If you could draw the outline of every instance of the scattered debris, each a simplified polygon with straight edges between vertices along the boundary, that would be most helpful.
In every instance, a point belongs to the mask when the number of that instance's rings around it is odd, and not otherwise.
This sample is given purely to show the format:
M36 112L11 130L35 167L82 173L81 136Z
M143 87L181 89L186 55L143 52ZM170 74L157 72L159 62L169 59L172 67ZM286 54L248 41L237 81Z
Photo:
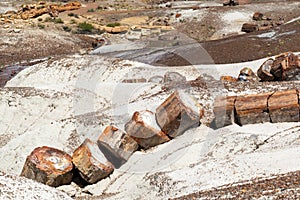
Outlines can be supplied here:
M275 59L270 58L261 65L257 72L257 74L261 80L262 81L291 81L300 80L300 61L299 57L291 52L287 52L279 55L275 57Z

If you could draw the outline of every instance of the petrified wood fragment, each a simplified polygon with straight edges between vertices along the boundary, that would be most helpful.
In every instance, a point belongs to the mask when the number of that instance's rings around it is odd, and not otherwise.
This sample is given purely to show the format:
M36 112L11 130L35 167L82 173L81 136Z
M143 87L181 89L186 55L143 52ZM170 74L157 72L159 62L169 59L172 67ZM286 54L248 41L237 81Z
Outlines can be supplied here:
M203 115L203 108L190 96L181 91L176 91L166 99L156 110L156 120L163 132L164 132L169 136L173 138L182 134L187 130L193 127L196 127L200 125L200 120Z
M72 160L71 156L64 152L54 148L43 146L44 147L39 147L33 150L27 158L22 171L20 175L37 181L43 183L47 185L56 187L64 184L68 184L71 182L73 175L73 167Z
M220 128L225 126L230 125L234 122L234 108L236 97L237 96L232 96L222 97L220 96L215 99L214 104L213 110L215 117L214 121L214 125L216 128Z
M295 90L288 90L286 91L278 91L276 92L269 98L268 103L269 113L270 111L271 122L298 122L299 120L299 108L297 91Z
M100 180L107 177L108 175L112 173L114 169L112 164L107 160L105 156L100 150L97 144L91 141L90 139L86 139L74 152L72 158L73 163L75 166L79 171L80 176L86 181L91 184L95 183Z
M125 132L113 126L107 126L104 130L103 132L98 139L97 143L100 149L109 161L113 164L115 168L118 168L127 161L132 154L138 149L138 143Z
M154 113L150 111L146 110L144 111L136 112L134 113L132 118L125 126L125 131L142 147L146 149L161 144L170 140L168 136L163 132L157 124L156 122Z
M272 73L271 74L271 69L274 62L275 61L271 58L267 60L260 66L260 67L257 72L258 77L263 81L273 81L274 79L274 77Z
M237 96L235 103L236 115L235 119L236 123L240 125L251 124L257 123L270 122L270 119L268 111L268 100L269 96L273 93L264 93L262 94L254 94L241 96Z
M242 27L241 31L244 32L248 33L253 32L258 30L258 25L253 23L244 23L242 26Z

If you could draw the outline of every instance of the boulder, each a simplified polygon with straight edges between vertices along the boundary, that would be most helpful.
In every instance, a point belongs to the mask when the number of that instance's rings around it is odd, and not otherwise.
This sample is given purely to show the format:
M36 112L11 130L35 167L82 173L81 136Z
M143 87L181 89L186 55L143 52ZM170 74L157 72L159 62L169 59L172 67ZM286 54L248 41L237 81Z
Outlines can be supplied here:
M269 96L273 93L263 93L261 94L253 94L241 96L237 96L235 103L236 114L235 119L236 123L240 125L252 124L257 123L270 122L270 119L268 111L268 100Z
M225 96L227 97L217 96L214 102L213 109L213 110L215 117L213 126L216 128L220 128L225 126L230 125L234 122L234 110L235 106L236 96Z
M168 136L173 138L182 134L187 130L193 127L196 127L200 125L200 120L203 115L204 111L202 107L189 95L186 94L182 91L177 90L166 99L156 110L156 114L155 114L157 122L161 128Z
M241 70L239 75L238 78L239 81L248 81L246 82L253 81L258 81L258 78L252 70L253 69L251 69L247 67L246 67Z
M259 12L255 12L253 15L252 19L256 21L260 21L263 20L263 14Z
M298 122L299 120L299 112L298 95L296 90L294 89L295 90L279 91L276 92L272 95L271 95L268 101L268 106L270 114L271 122L275 123L280 122Z
M127 161L132 154L138 149L138 143L125 132L113 126L107 126L104 130L102 134L100 136L97 141L97 143L100 149L109 161L113 164L115 168L118 168Z
M242 26L242 27L241 31L244 32L248 33L253 32L258 30L258 25L253 23L244 23Z
M147 149L154 146L161 144L170 140L168 136L163 132L157 124L154 113L148 110L144 110L146 111L135 112L132 117L132 118L129 122L125 124L125 130L142 148Z
M114 169L112 164L109 162L105 156L100 150L97 144L93 142L89 139L86 139L74 152L72 157L72 161L75 166L78 170L81 177L86 181L91 184L95 183L100 180L107 177L108 176L112 173Z
M39 147L33 150L26 160L22 170L21 175L22 176L32 179L50 186L56 187L61 185L68 184L71 182L73 175L73 167L72 160L71 156L64 152L60 150L51 147L43 146L44 147Z

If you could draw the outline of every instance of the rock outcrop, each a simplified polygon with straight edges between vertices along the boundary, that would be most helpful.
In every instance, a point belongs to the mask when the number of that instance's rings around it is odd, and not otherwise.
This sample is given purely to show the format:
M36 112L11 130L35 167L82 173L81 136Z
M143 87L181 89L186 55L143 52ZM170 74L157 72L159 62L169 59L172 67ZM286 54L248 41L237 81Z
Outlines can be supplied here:
M53 17L57 17L60 12L79 9L81 7L81 3L79 2L71 2L63 5L55 4L46 4L45 2L41 2L37 4L28 4L22 5L20 9L16 12L13 12L9 11L4 14L0 15L1 18L12 19L21 19L26 20L31 18L35 18L44 14L48 14Z

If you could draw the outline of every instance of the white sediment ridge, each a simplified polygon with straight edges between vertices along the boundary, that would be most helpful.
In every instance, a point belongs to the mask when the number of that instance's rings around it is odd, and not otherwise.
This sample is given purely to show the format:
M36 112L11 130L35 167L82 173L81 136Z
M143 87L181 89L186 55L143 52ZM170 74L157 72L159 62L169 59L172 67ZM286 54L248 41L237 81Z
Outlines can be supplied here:
M13 174L19 175L27 156L34 148L45 145L63 150L71 154L87 137L95 142L106 126L112 124L123 130L125 123L129 121L134 112L147 109L153 111L170 95L171 91L161 92L162 85L157 83L122 83L122 79L137 78L149 79L153 76L162 75L168 71L177 72L185 76L188 80L192 80L205 73L219 79L222 74L237 77L241 68L248 67L256 71L267 58L245 63L214 65L203 65L180 67L156 67L136 62L106 58L98 55L86 55L84 56L70 56L53 62L47 67L47 61L28 67L7 83L5 88L0 89L0 112L2 113L0 123L0 161L0 171ZM109 177L95 184L86 186L83 190L95 195L110 194L105 199L165 199L171 197L175 197L197 191L216 187L231 183L258 177L264 177L299 170L300 162L300 123L280 123L276 124L266 123L242 126L232 125L216 130L210 128L204 125L189 130L179 137L144 152L140 151L134 153L125 164L118 169ZM212 99L202 103L212 103ZM196 93L192 93L196 98Z

